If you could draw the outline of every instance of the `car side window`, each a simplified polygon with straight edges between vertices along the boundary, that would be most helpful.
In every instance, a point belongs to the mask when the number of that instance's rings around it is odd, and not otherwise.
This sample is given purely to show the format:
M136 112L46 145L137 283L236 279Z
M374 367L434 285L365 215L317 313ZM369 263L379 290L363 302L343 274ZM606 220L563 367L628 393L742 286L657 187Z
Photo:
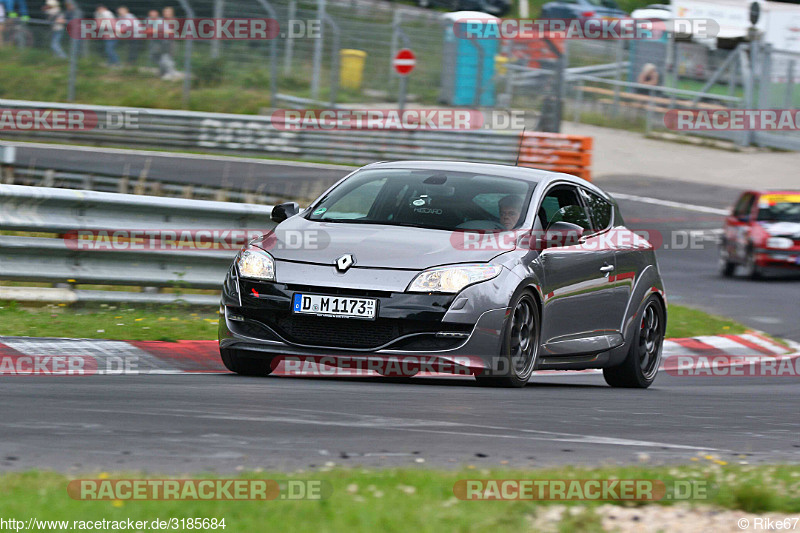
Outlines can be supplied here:
M538 212L538 216L543 229L546 229L556 222L561 221L576 224L580 226L586 230L590 230L592 226L589 220L586 210L580 200L576 188L571 186L556 186L549 190L543 199Z
M611 226L613 217L613 205L609 202L598 195L592 192L582 189L583 196L589 209L593 225L593 231L597 233L606 230Z
M755 198L753 194L749 193L745 193L739 200L736 205L734 209L733 216L738 218L742 218L749 217L751 213L753 204Z

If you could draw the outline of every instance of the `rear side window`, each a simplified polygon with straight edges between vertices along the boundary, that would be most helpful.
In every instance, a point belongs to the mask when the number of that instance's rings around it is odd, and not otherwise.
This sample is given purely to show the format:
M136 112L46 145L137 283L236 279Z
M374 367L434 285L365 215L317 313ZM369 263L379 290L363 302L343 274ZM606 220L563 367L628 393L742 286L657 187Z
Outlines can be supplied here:
M591 230L591 224L587 213L578 196L576 188L571 186L556 186L549 191L543 199L537 215L543 228L546 229L556 222L561 221L576 224L587 230Z
M598 232L603 231L607 229L611 226L613 217L613 205L609 202L593 192L582 190L585 199L589 209L593 225L593 231Z

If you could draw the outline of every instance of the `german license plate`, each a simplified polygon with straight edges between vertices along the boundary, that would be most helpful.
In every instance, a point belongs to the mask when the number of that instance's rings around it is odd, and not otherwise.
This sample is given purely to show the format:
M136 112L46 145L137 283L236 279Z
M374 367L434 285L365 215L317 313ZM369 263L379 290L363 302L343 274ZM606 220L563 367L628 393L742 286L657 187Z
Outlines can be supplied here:
M293 297L293 313L300 314L310 314L319 316L367 319L372 320L376 317L377 299L355 298L343 296L331 296L295 293Z

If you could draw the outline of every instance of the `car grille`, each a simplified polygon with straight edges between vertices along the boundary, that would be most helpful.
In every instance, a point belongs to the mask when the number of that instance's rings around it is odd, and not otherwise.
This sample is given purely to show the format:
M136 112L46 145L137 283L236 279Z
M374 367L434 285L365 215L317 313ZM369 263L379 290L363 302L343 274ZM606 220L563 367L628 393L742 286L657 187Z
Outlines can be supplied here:
M371 320L306 316L283 312L259 313L245 311L249 318L260 321L272 328L289 342L306 345L340 348L351 348L362 349L377 348L391 342L400 337L415 333L428 333L432 336L438 331L452 331L468 333L473 327L469 325L447 324L425 321L379 318Z

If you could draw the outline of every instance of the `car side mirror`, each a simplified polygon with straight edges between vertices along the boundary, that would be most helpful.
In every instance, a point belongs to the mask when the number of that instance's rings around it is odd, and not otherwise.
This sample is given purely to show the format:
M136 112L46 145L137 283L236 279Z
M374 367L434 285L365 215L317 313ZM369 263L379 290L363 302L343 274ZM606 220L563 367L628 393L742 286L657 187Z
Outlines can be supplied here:
M299 204L295 202L288 202L272 207L271 216L272 221L279 223L299 213Z
M736 217L738 221L743 222L749 222L750 220L750 216L748 215L740 215Z
M562 221L557 221L550 225L545 232L542 244L542 249L577 245L584 234L584 228L576 224Z

